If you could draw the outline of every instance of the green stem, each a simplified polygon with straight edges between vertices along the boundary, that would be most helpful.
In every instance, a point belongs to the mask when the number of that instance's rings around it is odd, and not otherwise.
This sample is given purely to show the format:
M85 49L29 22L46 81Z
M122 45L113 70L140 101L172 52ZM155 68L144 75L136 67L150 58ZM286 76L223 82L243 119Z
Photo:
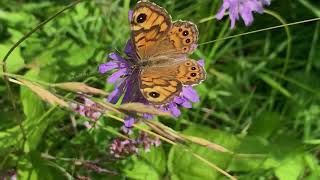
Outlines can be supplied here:
M292 41L292 37L290 31L290 30L287 23L285 21L281 16L274 12L269 10L265 10L265 13L270 15L272 16L281 22L284 26L283 26L285 29L287 36L287 41L288 45L287 46L285 62L284 66L282 70L282 74L285 74L288 67L289 61L291 55Z
M308 60L305 72L308 74L310 73L312 67L313 61L312 63L317 47L318 40L319 38L319 34L320 24L319 21L316 25L316 26L313 37L311 45L309 54L308 59Z
M286 72L288 67L289 61L291 55L292 39L290 31L288 26L284 19L281 16L274 12L269 10L265 10L265 13L270 15L275 18L283 24L286 32L287 38L287 47L285 60L284 65L282 69L281 73L283 76ZM273 107L275 97L277 93L277 92L274 88L271 93L270 102L269 100L270 104L269 108L272 109Z

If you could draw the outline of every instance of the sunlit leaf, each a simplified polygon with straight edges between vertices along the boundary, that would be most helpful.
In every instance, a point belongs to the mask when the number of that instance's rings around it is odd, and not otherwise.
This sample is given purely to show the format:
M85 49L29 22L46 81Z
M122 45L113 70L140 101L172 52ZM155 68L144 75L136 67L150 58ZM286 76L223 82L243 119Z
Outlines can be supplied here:
M18 71L24 67L24 61L22 57L21 56L20 48L17 48L16 50L12 52L12 53L9 57L6 62L7 64L7 71L11 73L13 73ZM2 62L4 57L11 47L11 45L1 45L0 43L0 54L1 62Z

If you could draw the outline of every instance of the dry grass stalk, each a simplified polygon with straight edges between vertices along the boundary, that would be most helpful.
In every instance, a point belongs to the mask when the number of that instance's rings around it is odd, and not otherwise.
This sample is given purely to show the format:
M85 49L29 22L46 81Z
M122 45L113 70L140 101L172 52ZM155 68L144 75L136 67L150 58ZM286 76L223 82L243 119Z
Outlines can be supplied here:
M47 90L43 88L37 84L32 82L21 79L18 79L21 83L27 87L36 94L42 99L47 102L53 105L58 105L64 107L69 107L68 103L61 99L56 96Z
M77 82L67 82L63 83L57 83L52 86L58 88L75 92L80 92L86 94L92 94L106 96L108 95L108 93L100 89L94 88L87 85L83 83Z
M122 110L130 112L134 112L138 113L147 114L157 115L164 116L170 116L172 115L168 112L164 112L151 106L148 106L141 103L126 103L128 104L123 104L119 106L119 109Z

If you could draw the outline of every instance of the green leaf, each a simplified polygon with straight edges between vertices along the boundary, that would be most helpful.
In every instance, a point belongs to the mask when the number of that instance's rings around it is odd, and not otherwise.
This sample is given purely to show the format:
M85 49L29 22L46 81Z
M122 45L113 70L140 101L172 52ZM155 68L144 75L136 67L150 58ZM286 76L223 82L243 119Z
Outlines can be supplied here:
M162 179L161 176L163 176L165 172L166 168L166 159L164 151L162 147L155 147L157 148L152 147L150 152L142 152L139 156L135 156L132 158L133 162L133 166L134 167L130 168L127 167L124 171L126 175L127 176L134 179L147 180L155 180Z
M236 148L235 152L237 153L232 160L228 169L232 171L233 172L249 172L253 170L263 169L264 170L272 168L277 167L278 163L278 161L277 161L271 157L270 156L268 151L269 149L269 145L267 141L261 138L246 136L245 138L241 139L241 144Z
M170 173L173 180L179 180L186 179L190 180L205 179L216 179L222 175L207 165L190 154L190 152L187 152L180 147L176 146L173 146L170 151L168 161L168 168ZM195 136L200 137L225 147L232 150L239 144L239 140L233 135L206 127L198 126L193 126L184 131L183 134ZM207 160L217 165L222 169L226 169L231 159L231 156L225 153L215 152L210 149L196 145L190 145L190 148L196 153L203 157Z
M17 126L13 127L9 129L7 129L4 131L0 132L0 155L7 155L7 154L10 150L10 148L15 147L17 148L20 147L22 140L22 135L19 127Z
M17 179L21 179L25 180L26 179L28 180L39 179L38 175L35 169L35 167L33 167L30 157L31 156L26 155L24 156L20 156L19 161L18 159L17 172Z
M308 166L312 174L312 177L317 177L314 179L320 179L320 166L318 162L319 161L316 157L311 154L306 154L304 158L305 158L306 163Z
M304 170L304 166L303 155L301 154L295 154L291 156L289 156L281 162L280 166L275 170L275 175L281 180L293 180L300 179L300 178L303 174Z
M31 15L23 12L9 12L1 10L0 11L0 20L4 20L7 21L11 23L11 25L16 25L26 22L27 20L31 20L32 16L29 16Z
M7 64L7 71L11 73L14 73L18 71L23 68L25 64L23 58L21 57L20 48L16 48L9 57L6 62ZM2 62L3 60L3 59L11 47L11 45L2 45L4 44L0 45L0 56Z
M38 96L27 88L25 87L21 87L20 91L24 114L25 114L26 118L23 123L24 128L26 129L27 135L27 140L28 144L27 148L30 148L28 149L24 149L27 151L36 149L43 137L43 134L49 125L51 121L50 122L50 118L46 118L44 103ZM51 71L40 72L39 70L29 70L31 71L27 72L25 76L29 78L33 78L38 79L49 81L49 79L51 79L55 77L54 75L49 76L51 72Z
M40 179L53 180L57 179L66 180L70 180L74 178L62 167L55 163L48 160L42 158L39 152L35 151L33 151L28 154L24 156L20 160L17 168L18 174L18 179Z
M39 117L44 112L43 101L36 95L30 90L27 87L21 86L20 93L22 103L23 107L23 111L26 117L31 119ZM39 73L39 71L35 70L31 70L33 71L29 71L25 76L31 78L37 78Z
M320 8L317 7L317 5L313 4L306 0L299 0L300 3L311 11L318 17L320 17Z
M90 45L91 46L88 46L81 48L77 46L73 46L71 50L69 51L70 55L69 57L65 58L65 60L68 64L72 66L76 66L85 65L89 59L90 58L93 56L95 49L95 47Z
M258 73L258 76L269 85L273 88L277 90L281 93L289 98L293 98L292 97L291 93L280 84L272 78L266 74L260 73Z
M254 119L248 131L250 136L251 135L258 136L262 137L267 138L279 127L281 123L280 114L276 113L278 112L273 112L263 111L258 117Z

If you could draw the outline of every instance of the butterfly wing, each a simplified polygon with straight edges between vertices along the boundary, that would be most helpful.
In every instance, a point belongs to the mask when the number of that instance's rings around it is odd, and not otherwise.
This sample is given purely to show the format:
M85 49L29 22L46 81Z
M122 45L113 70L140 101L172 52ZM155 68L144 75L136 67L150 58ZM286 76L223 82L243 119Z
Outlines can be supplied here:
M184 21L181 20L174 22L170 31L165 41L160 42L163 46L168 47L163 51L159 53L168 54L178 54L185 55L190 54L196 49L198 40L199 33L196 25L193 23L189 21Z
M142 70L140 74L140 89L143 95L150 103L155 104L165 104L171 101L172 99L175 95L179 95L182 89L182 83L178 80L176 79L175 74L177 73L174 73L176 69L172 66L169 70L167 67L153 67Z
M153 51L149 51L152 49L156 49L157 43L166 37L170 30L172 25L171 18L166 11L166 10L157 5L153 3L149 2L139 1L133 11L131 22L130 21L132 34L131 33L133 43L136 51L141 61L153 55Z
M205 70L197 61L190 59L188 59L178 64L177 70L176 73L176 79L180 81L183 85L196 85L202 82L206 78L206 74Z
M138 2L134 9L130 24L131 24L132 37L133 43L137 52L141 60L147 60L152 61L153 57L162 56L164 55L176 57L181 56L186 57L186 55L192 53L195 48L196 48L198 39L198 30L196 25L191 22L187 21L182 21L180 20L172 23L170 15L168 14L166 10L155 4L150 2Z
M140 83L140 88L143 95L150 103L155 104L165 104L169 102L176 96L180 94L184 85L193 85L198 84L205 79L205 69L194 60L190 59L178 63L175 63L170 66L164 67L151 67L141 71L140 78L141 78Z

